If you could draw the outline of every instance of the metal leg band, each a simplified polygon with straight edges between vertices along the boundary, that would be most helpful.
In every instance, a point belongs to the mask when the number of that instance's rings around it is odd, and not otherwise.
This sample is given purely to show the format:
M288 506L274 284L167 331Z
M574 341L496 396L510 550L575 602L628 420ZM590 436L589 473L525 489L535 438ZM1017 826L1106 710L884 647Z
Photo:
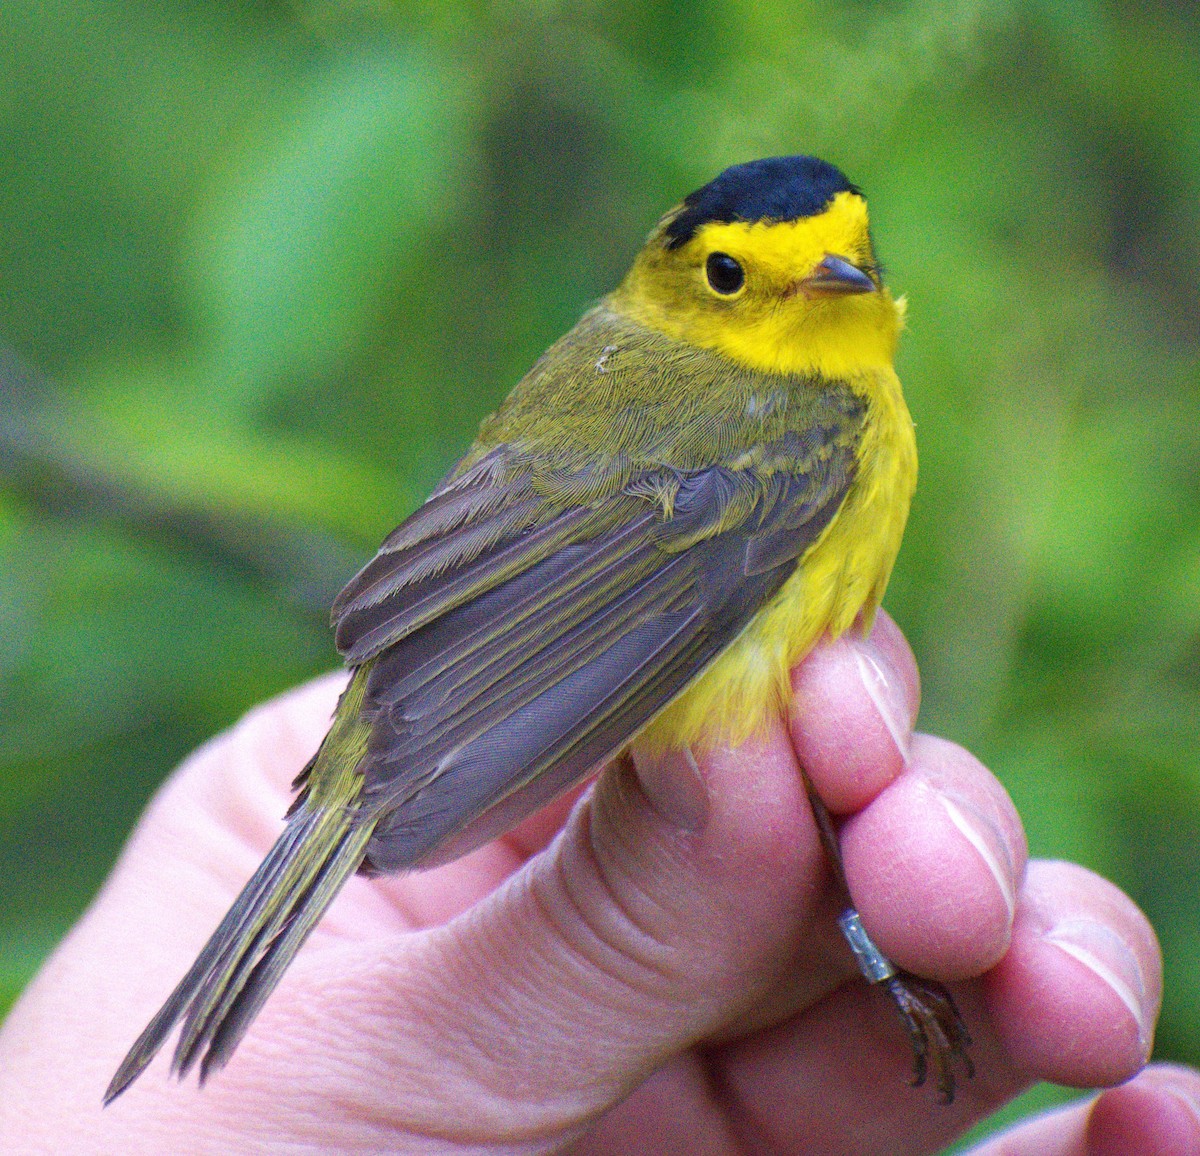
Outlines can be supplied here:
M838 917L838 923L847 942L857 961L863 976L872 984L883 982L896 975L896 970L889 960L879 950L867 934L863 926L858 912L853 908L849 908Z

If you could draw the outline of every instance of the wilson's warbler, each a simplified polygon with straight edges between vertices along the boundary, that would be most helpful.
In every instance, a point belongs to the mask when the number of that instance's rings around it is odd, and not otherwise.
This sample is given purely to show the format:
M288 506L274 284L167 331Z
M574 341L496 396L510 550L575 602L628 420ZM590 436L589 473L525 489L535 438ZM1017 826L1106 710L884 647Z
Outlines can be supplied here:
M201 1078L226 1061L319 917L352 872L398 872L455 858L509 828L640 736L651 748L742 742L789 700L789 671L821 637L872 621L901 542L917 471L914 431L892 362L904 311L880 281L863 196L835 167L809 156L762 159L727 169L660 219L621 285L544 354L481 429L472 447L420 508L396 529L333 604L337 646L354 672L325 740L300 776L285 830L182 981L133 1047L106 1092L111 1101L139 1075L178 1021L184 1021L173 1070L184 1075L199 1058ZM944 1095L954 1092L947 1062L968 1040L949 997L935 985L893 973L848 911L842 926L870 978L887 984L906 1018L922 1076L926 1054L933 1055ZM823 834L837 856L827 815Z

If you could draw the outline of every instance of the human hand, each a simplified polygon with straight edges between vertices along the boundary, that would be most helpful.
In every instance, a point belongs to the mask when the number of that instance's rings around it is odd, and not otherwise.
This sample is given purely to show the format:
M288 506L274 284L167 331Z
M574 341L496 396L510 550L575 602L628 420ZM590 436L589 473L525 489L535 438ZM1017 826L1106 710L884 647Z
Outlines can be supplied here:
M0 1034L0 1149L16 1151L159 1153L294 1151L721 1153L932 1153L1037 1079L1101 1087L1127 1079L1146 1062L1160 995L1160 958L1152 931L1132 903L1107 882L1069 863L1027 862L1021 824L1000 785L962 748L911 732L919 694L914 660L897 628L882 615L871 636L821 647L796 671L793 718L756 742L699 759L623 762L500 840L450 865L407 877L350 880L226 1068L204 1088L167 1082L161 1058L123 1098L102 1112L99 1098L131 1040L178 979L278 832L291 778L318 743L343 680L328 677L262 707L191 757L152 803L103 891L26 992ZM800 759L829 807L848 816L841 839L853 896L875 941L900 966L950 983L973 1036L977 1073L949 1107L910 1085L912 1054L892 1006L860 980L834 922L836 902L797 765ZM1200 1076L1161 1067L1083 1107L1024 1125L1005 1139L1009 1156L1200 1151Z

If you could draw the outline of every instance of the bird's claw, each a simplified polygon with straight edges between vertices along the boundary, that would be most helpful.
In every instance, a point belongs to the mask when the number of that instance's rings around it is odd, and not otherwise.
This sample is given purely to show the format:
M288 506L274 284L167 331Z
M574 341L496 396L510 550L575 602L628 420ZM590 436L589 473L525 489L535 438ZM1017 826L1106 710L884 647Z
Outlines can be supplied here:
M925 1083L930 1065L934 1071L941 1100L945 1104L953 1103L956 1090L955 1065L960 1063L968 1079L974 1077L974 1065L967 1050L972 1040L951 994L940 984L903 971L898 971L881 983L898 1009L907 1030L914 1057L914 1088Z

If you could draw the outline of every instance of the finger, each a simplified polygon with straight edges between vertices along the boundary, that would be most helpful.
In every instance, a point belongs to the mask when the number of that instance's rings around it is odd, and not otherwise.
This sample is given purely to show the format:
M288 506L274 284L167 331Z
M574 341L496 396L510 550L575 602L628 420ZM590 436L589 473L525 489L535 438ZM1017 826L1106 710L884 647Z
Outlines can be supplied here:
M913 654L895 623L881 610L867 638L850 631L835 642L820 645L792 672L793 701L790 713L791 734L798 759L826 805L836 814L859 810L902 772L920 699L919 678Z
M206 744L173 775L145 813L114 876L114 886L153 880L154 894L169 893L181 872L190 880L179 887L185 910L210 931L282 830L284 815L294 795L291 784L323 739L347 676L343 671L320 678L252 710L229 731ZM316 934L353 935L356 927L388 920L397 931L445 923L495 888L530 856L551 840L562 824L581 788L527 820L503 840L499 840L458 861L422 874L372 881L352 878Z
M1074 1104L1023 1122L970 1150L970 1156L1183 1156L1191 1156L1200 1151L1200 1073L1182 1066L1159 1064L1146 1069L1128 1083L1082 1103Z
M484 1133L517 1139L560 1138L627 1094L667 1060L747 1009L791 967L814 902L822 896L823 868L788 735L782 725L736 751L664 760L640 756L655 783L653 803L628 761L605 776L578 806L556 844L464 917L417 937L300 957L220 1080L219 1093L268 1064L257 1049L273 1039L269 1065L281 1112L315 1102L335 1120L375 1120L395 1138L418 1130L460 1140Z
M586 780L523 821L501 838L507 844L522 862L545 849L553 840L562 828L577 802L588 789L596 776L592 775Z
M1007 949L1018 889L1025 867L1028 850L1019 817L1003 787L982 764L960 746L919 734L912 741L907 769L861 812L848 818L841 831L841 846L851 892L867 930L883 953L901 968L945 981L978 976L997 963Z
M576 803L589 787L591 779L564 794L499 838L458 859L434 868L411 874L376 878L368 884L374 892L385 897L403 917L406 929L413 930L436 926L452 920L498 887L531 857L546 848L562 828Z
M320 680L250 714L236 727L206 744L161 788L141 820L99 896L31 982L3 1026L5 1051L24 1058L0 1073L5 1108L21 1117L22 1136L55 1135L47 1150L138 1152L139 1110L120 1115L102 1112L100 1097L116 1063L140 1027L171 990L254 867L279 826L288 782L316 748L340 689L340 678ZM166 1141L157 1150L175 1150Z
M1193 1069L1172 1065L1155 1065L1130 1083L1103 1093L1095 1102L1087 1118L1084 1152L1089 1156L1120 1156L1125 1153L1137 1153L1141 1156L1191 1156L1200 1151L1200 1075Z
M346 680L342 672L317 680L248 713L235 727L204 745L170 778L152 801L97 900L28 989L5 1023L5 1042L38 1039L43 1046L29 1046L30 1061L11 1075L21 1087L6 1085L8 1102L30 1122L51 1117L69 1103L71 1116L93 1141L103 1136L106 1150L134 1151L121 1137L135 1136L158 1112L165 1124L173 1113L196 1110L202 1119L227 1128L239 1113L232 1108L223 1126L212 1096L192 1101L193 1089L164 1085L165 1056L119 1112L101 1112L100 1096L114 1066L138 1030L170 991L282 828L292 780L319 744ZM351 878L301 956L361 940L393 939L412 927L442 921L472 905L516 869L526 856L498 842L438 871L389 881Z
M918 974L946 981L976 977L995 965L1007 950L1018 891L1027 860L1027 847L1019 817L1002 786L981 763L960 746L919 734L913 738L907 768L863 810L843 823L840 842L853 900L873 941L892 962ZM831 961L853 974L851 956L835 927L836 909L825 922L815 922L807 940L812 950L823 944ZM789 984L761 1005L763 1024L796 1011L798 992Z
M892 1153L896 1156L934 1152L1038 1079L1058 1080L1068 1071L1075 1083L1098 1086L1131 1077L1145 1062L1161 985L1161 961L1148 923L1132 902L1100 877L1068 864L1032 863L1020 899L1011 950L994 977L962 985L954 991L974 1038L975 1079L961 1081L953 1105L936 1105L928 1089L909 1088L912 1058L896 1017L878 993L850 983L790 1021L752 1039L720 1048L711 1058L711 1069L745 1147L782 1152ZM1058 940L1088 925L1088 961Z
M145 810L87 919L102 919L107 910L121 908L135 926L160 928L164 966L175 971L190 939L210 932L281 831L292 780L319 745L346 679L342 673L323 677L250 711L234 727L204 744L164 783Z
M1083 1087L1111 1085L1129 1077L1150 1054L1162 990L1160 955L1155 933L1141 913L1116 886L1075 864L1040 861L1028 875L1009 953L984 981L989 1000L1009 1010L996 1027L1013 1064L1057 1083ZM1065 1047L1048 1028L1070 1024L1074 1018L1095 1007L1101 999L1106 1003L1110 1027L1105 1036L1071 1038ZM1046 1015L1053 1015L1056 1025L1045 1024ZM1057 993L1051 1005L1049 992Z

